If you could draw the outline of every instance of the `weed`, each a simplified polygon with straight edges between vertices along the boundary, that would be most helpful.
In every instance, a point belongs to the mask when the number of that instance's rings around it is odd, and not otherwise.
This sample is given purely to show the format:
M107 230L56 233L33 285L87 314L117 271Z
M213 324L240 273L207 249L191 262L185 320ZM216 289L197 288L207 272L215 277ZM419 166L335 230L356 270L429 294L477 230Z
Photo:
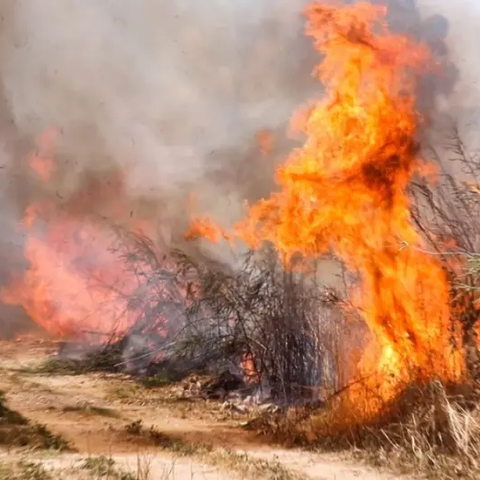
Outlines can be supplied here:
M121 351L117 351L112 345L107 345L97 350L89 353L80 359L62 358L57 356L49 358L44 362L38 366L17 370L22 373L45 375L79 375L97 371L103 371L114 372L118 371L117 364L122 361Z
M174 380L167 374L157 374L155 375L141 378L139 381L145 388L157 388L165 386L171 384Z
M10 408L6 406L5 401L4 393L0 392L0 424L19 425L24 425L28 424L28 420L19 413L10 409Z
M97 478L105 478L119 480L137 480L137 476L132 473L123 471L117 467L113 459L102 455L97 457L88 457L83 463L80 468L88 471Z
M81 467L83 469L88 470L95 475L100 477L105 476L111 475L113 472L115 467L115 463L113 459L105 456L99 456L97 457L88 457L84 462Z
M40 463L25 461L21 461L16 464L0 464L0 480L52 480L52 476L50 472L45 469Z
M33 433L41 439L41 446L46 449L49 449L61 451L70 449L69 443L61 436L50 431L45 425L39 424L35 424L33 428Z
M228 470L236 472L246 477L259 477L266 480L299 480L303 477L299 473L289 470L277 461L272 462L258 459L253 459L246 454L240 454L233 451L227 450L216 451L211 444L195 442L188 442L159 431L153 426L148 429L144 428L141 420L137 420L126 425L125 429L128 434L132 435L140 435L154 445L168 452L180 457L194 457L205 463Z
M0 444L11 446L29 446L39 448L59 450L65 450L69 448L68 442L60 436L53 433L43 425L29 422L29 420L17 412L6 406L3 394L0 393Z
M22 373L44 375L56 375L60 376L65 375L80 375L87 372L85 363L79 360L57 358L56 356L48 359L44 362L37 366L21 370Z
M130 435L140 435L142 431L143 427L142 424L142 420L138 419L140 420L137 420L133 421L125 426L125 428L126 432Z
M23 461L19 463L20 472L21 470L22 480L50 480L52 477L50 473L45 469L43 465L39 463L26 461Z
M125 381L120 384L113 386L109 389L109 397L113 400L128 400L126 401L137 400L141 395L141 387L137 384L131 382Z
M267 480L301 480L307 478L300 473L287 468L277 460L270 461L261 459L252 458L245 453L240 453L226 449L221 451L213 452L209 459L209 463L235 472L245 477L252 478L261 478Z

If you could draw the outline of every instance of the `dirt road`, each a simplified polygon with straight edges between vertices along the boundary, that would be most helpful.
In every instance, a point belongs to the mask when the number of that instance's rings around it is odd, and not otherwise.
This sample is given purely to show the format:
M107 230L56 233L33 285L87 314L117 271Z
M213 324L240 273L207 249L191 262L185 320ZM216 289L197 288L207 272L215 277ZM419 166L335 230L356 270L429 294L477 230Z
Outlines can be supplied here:
M94 373L82 375L39 374L37 367L56 351L57 346L51 342L25 338L18 342L0 342L0 388L4 393L9 407L19 412L31 421L45 424L52 433L60 435L68 441L75 453L50 453L15 450L14 455L3 454L3 463L25 465L26 460L64 479L102 478L102 472L114 472L108 478L147 480L171 478L183 480L201 477L208 480L231 478L232 473L241 478L264 478L288 480L298 478L321 480L387 480L401 477L372 470L336 456L283 449L277 446L264 444L254 433L240 429L238 419L220 410L218 404L177 401L167 396L162 389L147 389L124 375Z

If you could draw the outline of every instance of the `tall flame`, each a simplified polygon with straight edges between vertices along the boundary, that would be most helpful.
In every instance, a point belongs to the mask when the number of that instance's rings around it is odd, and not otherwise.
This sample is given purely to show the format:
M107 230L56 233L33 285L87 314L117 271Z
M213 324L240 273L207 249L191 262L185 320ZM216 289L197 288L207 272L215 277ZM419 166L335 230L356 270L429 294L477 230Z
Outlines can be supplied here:
M376 339L364 355L360 366L362 373L380 373L380 393L384 400L394 396L405 382L436 376L444 380L456 380L464 369L460 349L452 347L452 334L449 306L449 289L445 274L435 259L422 252L422 240L412 224L407 186L413 175L425 173L425 166L418 157L416 138L420 117L415 108L416 77L429 65L429 51L404 36L391 34L384 20L387 9L365 3L335 7L314 4L307 8L308 32L324 59L315 73L326 88L325 99L313 105L297 124L307 137L304 146L296 150L277 173L278 192L250 207L247 218L236 227L236 234L255 248L269 240L286 259L298 251L309 257L333 251L359 279L359 285L353 300ZM206 220L198 223L205 231Z

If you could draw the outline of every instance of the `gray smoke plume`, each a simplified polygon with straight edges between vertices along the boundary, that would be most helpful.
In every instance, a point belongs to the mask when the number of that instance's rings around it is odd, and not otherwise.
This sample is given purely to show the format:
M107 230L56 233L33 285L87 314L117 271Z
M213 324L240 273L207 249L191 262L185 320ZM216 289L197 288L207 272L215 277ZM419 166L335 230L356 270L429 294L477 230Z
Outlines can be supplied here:
M182 234L188 219L185 209L186 195L194 193L199 197L199 209L227 225L241 216L243 202L268 195L273 186L274 164L285 157L291 145L284 135L291 113L307 100L321 96L322 89L310 75L319 58L303 33L304 21L302 9L307 0L207 1L123 0L0 0L0 202L2 225L0 282L22 261L22 238L16 226L27 203L48 193L61 204L93 180L101 185L103 176L125 172L118 196L130 198L132 206L124 209L127 218L141 205L152 213L152 220L160 224L167 240ZM428 40L442 56L447 48L459 71L429 90L436 102L441 87L445 105L474 112L480 98L472 84L480 75L474 49L479 39L478 6L475 1L422 0L418 5L414 0L390 0L392 25ZM49 183L41 186L32 176L27 162L39 134L53 125L59 131L56 147L57 170ZM271 155L262 159L254 136L263 128L275 132L275 147ZM88 202L88 208L109 214L109 205L118 203L114 193Z
M37 192L37 185L28 181L26 161L37 136L48 127L54 126L60 131L55 151L59 169L46 188L60 199L66 199L88 179L113 170L125 172L125 196L157 199L162 206L164 223L177 224L186 193L195 193L201 199L201 208L225 222L239 217L243 201L266 195L272 187L273 159L261 160L254 137L260 129L270 129L282 139L291 113L307 100L321 95L321 88L311 77L311 71L319 59L303 32L302 7L308 1L272 0L234 2L211 0L206 2L145 0L140 3L127 0L20 0L13 2L2 0L0 4L2 24L0 35L0 124L3 128L0 137L10 168L5 172L20 212ZM471 47L465 48L465 39L476 33L474 18L475 2L452 2L440 1L390 0L390 22L395 29L408 32L428 41L441 57L451 48L456 63ZM442 92L448 99L458 81L458 72L451 68L447 76L425 90L424 101ZM288 152L288 141L277 147L278 158ZM469 84L470 65L460 73Z
M283 137L289 116L296 106L318 92L319 88L310 73L318 58L303 34L302 3L279 0L236 2L210 0L206 2L150 0L135 2L128 0L20 0L16 2L0 0L0 104L1 186L2 236L0 249L5 259L0 269L0 281L6 281L12 271L23 265L23 237L17 226L25 208L31 201L47 196L62 205L83 189L90 199L77 214L101 213L106 216L127 197L124 216L130 218L140 206L161 229L166 241L182 236L188 220L185 210L186 195L193 193L199 198L199 209L226 223L239 217L244 199L267 195L272 185L275 154L262 160L255 138L259 130L268 128ZM28 160L40 134L53 125L58 132L55 148L56 171L47 184L41 184L29 169ZM104 179L121 186L115 193ZM110 194L97 195L102 188ZM281 142L275 153L280 156Z
M118 167L128 173L127 193L133 196L146 195L176 196L181 188L209 192L208 196L217 201L219 184L206 181L206 174L248 153L257 131L262 128L283 129L293 108L310 95L314 84L309 74L315 62L309 42L302 35L301 4L287 1L247 2L230 2L211 0L207 2L147 0L140 3L127 0L47 0L43 2L20 0L13 5L6 1L0 43L1 78L7 111L21 142L31 144L33 138L49 126L56 126L61 133L57 147L57 160L62 173L50 187L66 197L79 186L85 172L99 172Z

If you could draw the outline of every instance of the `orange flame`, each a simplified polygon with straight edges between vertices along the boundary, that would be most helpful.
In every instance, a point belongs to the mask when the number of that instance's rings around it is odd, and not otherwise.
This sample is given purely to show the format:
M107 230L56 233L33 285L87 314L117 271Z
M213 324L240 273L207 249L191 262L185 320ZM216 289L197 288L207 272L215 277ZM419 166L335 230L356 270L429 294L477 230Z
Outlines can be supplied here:
M257 135L257 141L259 146L260 152L262 156L268 156L272 152L274 145L274 138L272 132L267 130L261 130Z
M223 239L227 241L231 241L231 236L229 235L222 229L213 223L209 218L204 217L202 218L197 218L192 221L189 229L185 236L185 240L194 240L200 238L204 238L208 240L212 243L216 243Z
M315 73L326 88L326 98L310 108L300 126L307 138L303 147L296 150L277 173L278 192L250 207L248 217L235 228L236 235L255 248L267 239L288 259L296 252L315 257L333 251L359 279L359 286L353 294L354 302L374 335L375 341L363 356L359 366L363 375L375 372L383 401L392 398L406 382L437 377L443 380L457 380L463 373L463 357L460 349L453 347L449 303L449 290L445 274L435 259L422 251L422 239L414 228L410 216L410 204L406 189L413 174L432 173L417 157L416 133L421 119L415 109L416 76L429 65L429 52L406 37L390 33L384 19L387 9L365 3L338 7L313 5L306 9L309 24L307 32L314 40L315 46L324 58Z
M129 308L128 296L137 286L137 281L111 249L114 240L111 231L84 217L72 215L85 195L78 195L61 209L48 200L36 202L27 207L22 224L27 234L25 254L30 266L23 276L14 278L10 285L1 290L1 300L7 304L21 305L33 320L51 334L57 337L91 338L101 342L125 332L132 324L138 313ZM55 131L51 129L41 136L38 151L30 158L30 165L41 181L48 181L55 168L53 153Z
M240 368L243 373L243 378L246 384L258 384L260 381L260 376L255 366L255 363L253 355L248 353L242 354L242 359L240 363Z
M39 141L39 150L33 154L30 159L30 166L40 179L45 182L50 179L50 178L55 166L53 156L53 149L57 134L57 130L54 128L50 128L41 135Z

